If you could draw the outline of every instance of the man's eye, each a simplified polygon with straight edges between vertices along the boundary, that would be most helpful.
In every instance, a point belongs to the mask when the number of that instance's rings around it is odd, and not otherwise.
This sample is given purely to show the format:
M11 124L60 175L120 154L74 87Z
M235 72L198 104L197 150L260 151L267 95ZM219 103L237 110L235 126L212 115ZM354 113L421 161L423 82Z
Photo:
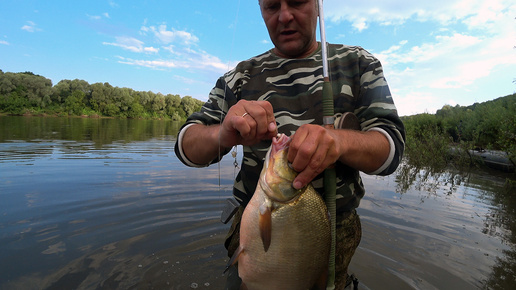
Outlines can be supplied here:
M265 9L270 11L274 11L279 9L280 5L276 4L269 4L271 5L267 5L265 8Z
M308 1L293 1L289 4L293 7L298 7L303 5Z

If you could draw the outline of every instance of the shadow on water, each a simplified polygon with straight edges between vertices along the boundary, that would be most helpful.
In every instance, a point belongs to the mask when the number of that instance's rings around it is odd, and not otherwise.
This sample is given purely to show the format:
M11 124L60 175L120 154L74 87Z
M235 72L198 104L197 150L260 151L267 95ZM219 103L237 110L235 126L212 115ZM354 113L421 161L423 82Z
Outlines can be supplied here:
M423 168L404 162L396 172L396 191L402 195L414 189L420 193L421 204L427 199L437 198L441 195L450 197L458 194L469 195L475 200L472 210L476 216L482 218L481 234L499 239L505 247L497 250L501 253L495 257L489 274L484 278L478 281L475 286L484 289L513 289L516 285L516 202L515 173L506 173L486 168L468 167L463 164L455 164L451 167L430 166ZM482 214L475 210L475 205L485 206L487 210ZM463 185L473 190L464 192Z

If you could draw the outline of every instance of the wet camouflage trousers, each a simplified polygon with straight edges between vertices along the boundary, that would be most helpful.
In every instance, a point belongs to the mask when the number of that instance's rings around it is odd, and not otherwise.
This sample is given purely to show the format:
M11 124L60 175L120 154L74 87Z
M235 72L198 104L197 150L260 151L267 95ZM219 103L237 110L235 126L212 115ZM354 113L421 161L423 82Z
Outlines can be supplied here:
M349 282L347 279L349 276L348 267L357 247L360 242L362 233L360 219L354 208L351 213L337 215L336 240L336 260L335 262L336 266L335 289L344 289Z
M352 212L338 214L336 218L337 222L336 231L336 266L335 289L339 290L344 289L348 281L348 267L357 247L360 242L362 233L360 220L356 210L352 210ZM226 237L225 244L226 249L228 249L228 255L230 258L239 246L240 223L243 211L243 207L240 207L236 214L234 215L231 227ZM239 289L240 282L235 268L228 276L228 284L238 285L236 288L227 285L226 289Z

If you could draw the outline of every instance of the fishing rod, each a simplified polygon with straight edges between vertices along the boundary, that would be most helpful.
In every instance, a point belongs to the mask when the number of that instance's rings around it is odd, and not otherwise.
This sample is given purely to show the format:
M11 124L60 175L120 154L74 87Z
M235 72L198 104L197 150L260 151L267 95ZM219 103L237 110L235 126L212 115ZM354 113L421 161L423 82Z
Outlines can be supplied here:
M331 247L328 268L329 269L327 285L327 289L335 289L335 265L336 231L336 177L335 166L333 165L324 170L324 179L325 202L330 214L331 224ZM318 0L319 23L322 51L323 73L324 80L323 87L323 126L328 129L334 129L334 112L333 93L329 75L327 46L324 21L323 4L323 0Z

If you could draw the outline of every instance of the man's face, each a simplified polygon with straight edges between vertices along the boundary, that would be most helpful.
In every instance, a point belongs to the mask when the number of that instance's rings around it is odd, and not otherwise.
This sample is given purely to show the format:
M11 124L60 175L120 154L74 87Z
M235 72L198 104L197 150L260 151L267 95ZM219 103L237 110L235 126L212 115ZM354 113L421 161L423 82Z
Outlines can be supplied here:
M259 0L261 12L266 25L271 39L275 46L275 53L281 57L292 58L298 58L305 57L313 53L318 47L316 39L317 18L318 14L317 5L315 0Z

